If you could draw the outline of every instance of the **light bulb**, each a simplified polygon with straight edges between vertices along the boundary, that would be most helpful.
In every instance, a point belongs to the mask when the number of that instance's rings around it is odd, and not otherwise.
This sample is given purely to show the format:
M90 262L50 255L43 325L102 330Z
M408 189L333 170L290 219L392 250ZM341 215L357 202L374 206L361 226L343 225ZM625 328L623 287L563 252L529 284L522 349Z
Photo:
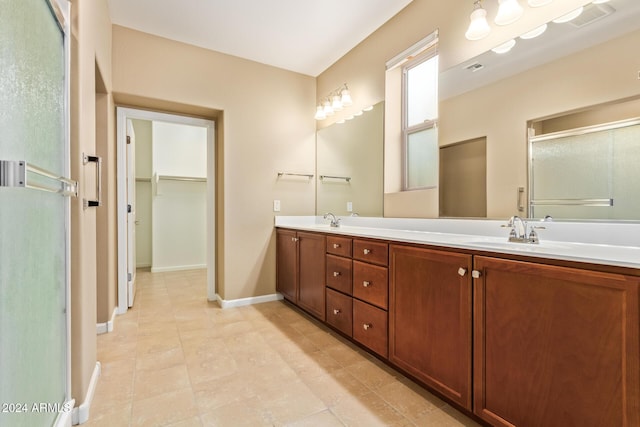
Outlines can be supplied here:
M520 38L525 40L532 39L539 36L545 32L547 30L548 26L547 24L543 24L543 25L521 35Z
M326 114L324 113L324 109L322 105L318 105L317 108L316 113L314 118L317 120L322 120L326 119Z
M494 21L497 25L508 25L517 21L523 14L524 10L518 2L518 0L499 0L499 7L497 15Z
M492 51L499 54L503 54L508 52L516 45L516 41L513 39L507 42L500 45L492 49Z
M336 95L332 97L332 109L335 111L341 111L343 107L343 105L339 96L337 95Z
M580 7L577 9L573 10L573 11L558 18L553 20L552 22L557 23L565 23L570 21L576 18L581 15L584 9L584 7Z
M477 2L476 7L473 11L470 16L470 24L464 36L469 40L479 40L485 37L489 34L490 30L489 24L486 19L486 10L481 7L479 2Z
M323 106L323 110L326 116L328 117L333 115L334 113L334 111L332 107L330 102L328 100L324 102Z
M351 106L353 102L352 101L349 90L345 87L341 92L341 102L343 106L348 107L346 106Z

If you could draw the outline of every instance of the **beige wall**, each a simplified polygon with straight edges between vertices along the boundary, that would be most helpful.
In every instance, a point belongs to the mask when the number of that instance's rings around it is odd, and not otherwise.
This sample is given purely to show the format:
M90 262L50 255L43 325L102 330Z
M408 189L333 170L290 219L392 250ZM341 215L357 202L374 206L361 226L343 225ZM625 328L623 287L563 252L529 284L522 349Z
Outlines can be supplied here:
M106 0L75 0L71 2L72 14L71 114L71 176L79 181L79 197L72 201L71 213L72 227L71 233L72 267L71 287L72 355L72 396L78 405L84 402L91 377L96 365L97 273L96 254L96 209L83 209L81 200L85 197L93 198L95 190L93 178L95 171L93 165L82 166L82 153L96 154L96 104L103 115L101 126L107 125L106 136L101 130L103 141L113 138L109 129L113 123L113 116L109 111L112 104L109 95L96 101L96 63L100 66L104 88L107 94L111 86L111 28ZM108 304L114 293L107 290L104 294Z
M225 112L217 120L218 212L217 285L218 295L227 300L275 293L275 244L273 236L273 199L281 200L281 215L312 215L315 211L315 190L312 184L277 180L277 171L313 172L315 168L315 123L314 118L315 80L310 77L157 37L117 26L113 26L113 85L116 101L129 101L139 107L160 108L163 102Z
M319 76L317 82L318 95L323 96L344 82L348 83L354 102L353 110L385 100L385 194L384 215L392 217L432 217L438 214L438 190L426 190L406 192L398 192L401 182L399 129L390 122L389 106L395 101L399 102L399 91L385 86L385 63L435 30L439 31L440 69L444 70L479 54L545 22L590 2L589 0L568 0L553 3L541 8L527 8L525 15L517 24L503 27L494 26L490 35L481 41L470 42L464 38L473 2L447 2L431 0L415 0L403 10ZM507 212L500 196L507 189L498 182L498 177L492 177L488 183L497 182L495 194L489 195L488 201L490 205L488 214L502 216ZM346 110L317 124L322 128L350 113ZM519 171L506 164L504 174L509 176L509 182L519 178ZM489 16L494 16L497 2L483 2ZM503 167L492 160L487 169ZM494 150L498 151L500 147L494 146ZM441 119L446 114L441 111Z

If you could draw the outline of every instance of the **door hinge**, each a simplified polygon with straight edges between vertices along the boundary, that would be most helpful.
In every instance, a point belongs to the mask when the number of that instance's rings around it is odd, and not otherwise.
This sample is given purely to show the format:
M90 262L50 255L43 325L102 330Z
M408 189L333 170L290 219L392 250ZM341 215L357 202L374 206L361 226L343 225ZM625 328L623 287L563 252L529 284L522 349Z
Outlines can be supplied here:
M126 144L130 144L131 142L131 138L128 134L126 137Z
M132 273L127 273L127 280L129 283L132 279Z
M128 204L127 207L127 213L131 213L132 212L132 208L131 204Z

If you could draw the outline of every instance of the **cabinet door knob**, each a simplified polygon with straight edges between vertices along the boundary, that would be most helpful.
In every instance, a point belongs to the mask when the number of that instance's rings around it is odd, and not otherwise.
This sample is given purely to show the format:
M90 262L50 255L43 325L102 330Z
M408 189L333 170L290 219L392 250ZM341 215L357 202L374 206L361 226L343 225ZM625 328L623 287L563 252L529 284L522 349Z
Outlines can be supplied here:
M300 239L296 237L292 237L291 240L294 242L296 242Z
M333 246L334 249L340 248L341 246L340 244L334 243Z
M477 270L473 270L472 273L472 277L476 279L480 278L482 274L481 273L481 272Z
M370 282L368 281L363 281L363 287L365 287L365 288L370 286Z
M340 276L342 274L339 272L333 272L333 276L336 277Z
M465 276L467 271L465 268L459 268L458 270L458 274L461 276Z
M365 255L372 253L370 252L372 251L368 249L364 249L363 252Z
M333 311L334 315L337 315L341 313L341 310L339 309L334 309Z
M373 327L373 325L371 324L366 323L364 324L363 325L363 329L366 330L367 330Z

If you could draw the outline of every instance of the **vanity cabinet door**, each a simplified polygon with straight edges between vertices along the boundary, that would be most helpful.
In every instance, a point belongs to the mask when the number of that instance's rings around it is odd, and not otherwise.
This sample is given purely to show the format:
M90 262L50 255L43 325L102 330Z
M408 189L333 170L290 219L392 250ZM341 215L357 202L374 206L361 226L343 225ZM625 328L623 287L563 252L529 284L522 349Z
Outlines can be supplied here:
M640 347L638 310L640 278L623 275L476 256L474 268L479 276L474 283L474 413L495 426L532 426L631 427L640 425Z
M279 292L288 300L295 303L297 302L297 285L298 269L297 232L292 230L282 229L276 229L276 289Z
M298 232L298 252L299 266L298 297L297 301L298 305L320 319L325 321L325 285L324 281L325 265L325 236L321 234Z
M471 275L472 259L471 255L399 245L390 245L389 270L389 361L467 409L471 410L472 342L472 282Z

